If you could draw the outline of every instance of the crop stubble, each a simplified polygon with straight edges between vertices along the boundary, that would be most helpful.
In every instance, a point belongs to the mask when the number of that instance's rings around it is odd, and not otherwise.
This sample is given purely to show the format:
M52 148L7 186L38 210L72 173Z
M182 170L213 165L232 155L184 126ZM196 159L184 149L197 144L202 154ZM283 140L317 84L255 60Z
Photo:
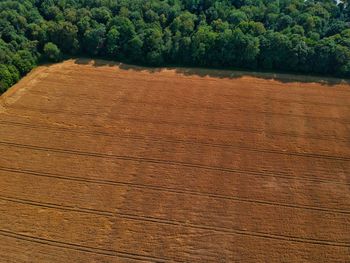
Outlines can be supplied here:
M250 77L226 78L182 74L180 69L152 70L133 67L126 69L112 65L98 66L89 63L79 64L71 60L56 65L39 67L1 97L0 120L0 213L0 257L7 262L172 262L350 262L350 90L348 85L342 84L330 86L313 83L288 82Z

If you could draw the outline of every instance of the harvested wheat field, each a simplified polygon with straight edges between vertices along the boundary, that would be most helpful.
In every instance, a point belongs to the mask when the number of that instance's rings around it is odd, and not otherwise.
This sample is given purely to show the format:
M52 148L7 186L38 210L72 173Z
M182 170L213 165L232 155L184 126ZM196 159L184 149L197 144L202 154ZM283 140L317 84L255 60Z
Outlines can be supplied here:
M0 122L0 262L277 262L350 262L350 85L343 82L331 83L299 82L295 79L272 79L263 74L256 77L220 71L179 69L153 69L110 64L102 61L92 62L80 59L49 66L39 67L1 97Z

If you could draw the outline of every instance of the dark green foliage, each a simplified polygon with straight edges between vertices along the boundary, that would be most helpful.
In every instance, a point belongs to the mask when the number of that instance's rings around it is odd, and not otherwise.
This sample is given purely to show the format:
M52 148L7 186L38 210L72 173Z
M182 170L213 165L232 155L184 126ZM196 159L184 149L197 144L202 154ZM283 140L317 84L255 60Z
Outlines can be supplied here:
M40 59L59 61L61 56L85 55L159 66L169 64L214 67L234 67L322 74L350 77L350 8L349 1L321 0L185 0L97 0L25 0L21 1L3 0L0 4L0 92L4 91L34 67Z
M33 68L36 66L36 61L31 52L27 50L20 50L14 55L13 60L13 65L17 68L21 75L25 75L27 73Z
M0 92L3 92L8 88L14 84L19 80L20 76L20 75L16 67L12 65L8 65L0 64Z
M46 44L45 45L43 51L46 58L51 61L56 62L58 62L59 61L61 57L61 53L59 49L54 43L50 42Z
M0 64L0 92L3 92L14 83L12 77L11 72L9 71L7 66L2 64L1 66Z
M128 41L125 49L124 50L126 55L130 60L135 62L139 61L139 60L143 53L142 52L143 42L139 36L135 36L135 37Z
M48 21L47 24L48 39L59 47L62 51L66 53L73 54L79 49L79 41L77 36L78 30L77 26L72 24L71 22L63 21L56 22L52 21Z
M107 35L106 44L106 49L107 55L112 57L113 58L117 57L117 56L120 51L120 45L119 47L120 39L120 33L116 27L114 25L109 31Z
M106 31L105 26L101 24L96 24L95 27L88 29L84 34L83 41L85 49L86 52L90 55L94 55L103 54L106 36Z

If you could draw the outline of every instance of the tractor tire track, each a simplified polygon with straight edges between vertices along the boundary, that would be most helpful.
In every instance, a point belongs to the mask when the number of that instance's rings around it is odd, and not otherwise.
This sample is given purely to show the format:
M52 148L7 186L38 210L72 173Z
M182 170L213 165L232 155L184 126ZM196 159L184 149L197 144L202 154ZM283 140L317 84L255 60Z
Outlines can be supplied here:
M108 137L113 138L121 138L137 140L148 142L146 141L161 142L192 145L201 145L218 148L224 148L241 149L256 153L278 154L279 155L295 156L309 158L316 158L336 160L350 160L350 157L329 155L323 154L318 154L310 152L309 153L305 152L304 153L296 152L275 150L271 149L255 148L245 146L229 144L213 143L199 141L181 140L175 140L171 138L162 139L164 138L156 139L149 137L143 136L135 134L119 134L117 135L105 132L97 131L93 131L83 128L75 129L77 128L55 127L51 125L36 125L16 122L8 121L0 121L0 124L10 125L24 127L32 129L41 130L50 130L60 132L60 131L84 135L88 135Z
M110 185L125 186L134 188L139 189L146 189L155 191L168 192L178 194L206 197L218 199L235 201L249 203L258 204L270 206L275 206L291 208L324 212L327 213L350 214L350 210L334 209L327 208L323 207L318 207L306 205L284 203L253 199L242 198L234 196L215 194L209 192L205 192L197 191L186 189L181 189L169 187L156 186L144 184L126 182L118 181L106 180L95 178L91 178L89 179L81 177L71 176L66 176L58 174L37 172L38 171L33 171L3 167L0 167L0 171L4 171L14 173L20 173L34 176L59 179L60 180L75 181L80 182L97 184L102 185Z
M147 216L142 216L125 213L118 212L107 215L108 212L99 210L68 207L62 205L50 204L39 202L34 202L30 200L24 200L12 198L4 197L0 196L0 200L6 200L4 201L19 203L34 206L53 209L67 210L71 211L80 212L91 214L98 214L105 213L103 216L124 218L129 220L144 221L150 222L158 224L163 224L183 227L188 228L192 228L202 230L207 230L223 234L252 236L260 238L280 240L290 242L306 243L310 244L319 245L333 246L340 247L350 247L350 242L341 242L318 239L310 238L305 238L297 237L293 236L272 234L261 232L244 230L227 228L223 227L217 227L200 224L196 224L174 220L170 220Z
M100 255L110 256L119 258L130 259L141 261L158 262L184 262L171 259L158 258L136 254L137 253L131 253L123 252L115 250L111 250L102 248L98 248L71 243L54 240L39 237L35 237L18 233L3 229L0 229L0 235L28 242L41 244L54 247L73 250L88 253Z
M144 124L146 123L164 125L169 125L181 127L206 128L207 129L222 131L233 131L251 133L255 134L265 132L263 129L246 129L235 127L226 127L218 125L206 124L198 124L182 122L181 123L170 121L148 120L130 117L112 118L109 116L103 116L108 119L116 121L121 120L125 120L134 122L138 122ZM49 110L47 109L43 110L39 109L35 109L23 106L15 105L17 106L11 106L6 104L4 108L17 110L22 111L39 113L47 115L48 114L67 114L71 116L80 117L84 116L93 117L98 117L101 116L96 114L90 113L79 113L70 111L60 110ZM350 139L346 138L339 138L333 135L313 136L315 135L301 135L291 132L279 132L269 131L269 135L274 135L288 137L301 138L322 140L326 140L339 141L349 143Z
M189 163L178 161L156 159L148 158L117 155L102 153L90 152L67 149L54 148L23 144L19 144L11 142L0 141L0 145L4 145L19 148L35 150L39 151L52 152L74 155L109 159L113 159L125 161L158 164L174 166L186 167L200 169L233 173L242 173L256 176L271 177L287 179L297 179L301 181L304 181L328 183L339 185L350 185L350 183L333 180L317 179L312 178L303 176L296 177L285 175L285 173L278 172L273 172L265 170L262 172L258 171L238 169L204 165L201 164ZM347 163L347 159L341 160Z

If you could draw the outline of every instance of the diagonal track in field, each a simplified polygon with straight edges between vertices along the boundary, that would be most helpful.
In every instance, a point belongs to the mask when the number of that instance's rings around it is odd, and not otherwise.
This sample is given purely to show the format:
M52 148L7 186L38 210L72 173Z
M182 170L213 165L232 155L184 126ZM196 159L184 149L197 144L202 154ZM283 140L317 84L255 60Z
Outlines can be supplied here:
M186 167L200 169L208 170L225 172L230 173L243 173L249 175L264 177L271 177L287 179L296 179L302 181L329 183L339 185L350 185L350 183L341 181L321 179L316 179L308 177L303 176L295 177L286 175L280 172L278 173L265 170L264 172L253 170L246 170L240 169L215 166L204 165L200 164L169 160L154 159L150 158L140 157L126 156L103 153L80 151L76 150L46 147L31 145L23 144L19 144L11 142L0 141L0 145L33 150L49 152L53 152L73 155L94 157L99 158L112 159L125 161L158 164L174 166Z
M215 148L229 148L246 150L248 151L262 153L284 155L290 156L294 156L306 158L313 158L337 160L349 160L350 162L350 157L344 156L338 156L322 154L318 154L310 152L304 152L302 153L298 152L284 151L271 149L257 148L250 147L246 146L230 144L214 143L200 141L182 140L170 138L163 139L165 138L152 139L154 138L135 134L119 134L117 135L106 132L98 131L94 131L86 129L79 128L55 127L51 125L36 125L32 124L9 121L0 121L0 125L1 124L24 127L32 129L41 130L51 130L57 132L66 132L79 134L86 135L90 135L107 137L112 138L120 138L137 140L146 142L148 141L161 142L181 144L194 145L200 145L207 146Z
M161 120L163 121L155 120L148 120L130 117L116 118L112 118L109 116L104 116L106 119L115 121L124 120L135 122L156 124L163 125L170 125L182 127L182 126L186 127L203 128L214 130L223 131L233 131L251 133L255 134L265 132L264 130L260 129L245 129L237 127L225 127L221 125L207 124L199 124L180 122L169 121ZM29 107L16 105L16 106L6 104L4 107L10 109L21 111L26 111L44 114L67 114L70 116L82 117L83 116L96 117L101 116L93 113L78 113L70 111L59 110L37 109L31 108ZM287 137L301 138L321 140L326 140L339 141L349 143L350 141L348 138L338 138L334 136L328 135L319 136L315 136L311 134L306 135L302 135L291 132L279 132L269 131L269 135L273 135Z
M40 151L61 153L66 154L82 156L86 156L100 158L120 160L124 161L148 163L175 166L185 167L208 170L225 172L232 173L243 173L248 175L270 177L280 178L287 179L296 179L302 181L318 182L329 183L339 185L350 185L350 183L333 180L320 179L316 179L308 177L303 176L295 177L286 175L282 173L268 171L260 172L262 171L245 170L239 169L205 165L193 163L189 163L178 161L156 159L140 157L126 156L103 153L90 152L67 149L56 148L31 145L23 144L19 144L11 142L0 141L0 145L4 145L12 147L34 150Z
M270 206L275 206L291 208L307 210L315 211L319 211L327 213L350 214L350 210L338 209L334 209L323 207L318 207L306 205L285 203L269 201L262 200L258 199L254 199L242 198L235 196L224 195L207 192L197 191L186 189L181 189L169 187L157 186L146 184L134 183L119 181L107 180L96 178L88 178L72 176L66 176L58 174L48 173L19 169L10 168L6 167L0 167L0 171L4 171L12 173L20 173L28 175L48 178L52 178L62 180L73 181L96 184L103 185L107 185L126 186L138 189L143 189L164 192L168 192L178 194L198 196L210 198L220 199L234 201L257 204L265 205Z
M304 238L292 236L272 234L261 232L244 230L221 227L217 227L206 225L200 224L196 224L174 220L170 220L147 216L133 215L133 214L118 212L112 212L90 209L79 208L60 205L40 202L36 202L29 200L27 200L0 196L0 200L24 204L34 206L55 209L65 210L83 213L103 215L103 216L123 218L130 220L140 221L145 222L151 222L156 224L160 224L173 225L182 227L187 228L192 228L202 230L207 230L223 234L238 235L252 236L252 237L268 239L280 240L290 242L305 243L317 245L333 246L338 247L350 247L350 242L341 242L318 239L310 238Z
M16 149L15 146L1 147L2 153L11 152L11 157L5 158L7 165L11 167L32 169L42 171L44 174L35 176L49 176L45 175L45 170L49 171L51 169L68 177L71 175L76 176L98 177L99 171L103 173L99 175L108 180L130 181L131 183L139 182L142 184L163 185L166 189L168 187L184 188L191 190L190 185L193 185L193 190L214 192L220 194L220 188L215 187L216 180L219 177L223 179L222 182L229 181L234 183L234 189L228 185L223 192L228 195L238 195L246 198L260 198L280 202L310 204L314 206L324 206L337 209L337 201L341 209L350 209L348 202L341 198L341 194L347 196L350 182L346 172L350 167L345 161L328 161L323 158L318 160L305 158L305 160L297 157L286 157L281 155L269 155L261 154L261 159L259 154L242 151L242 158L246 157L248 159L241 162L238 160L223 162L226 157L230 158L228 153L222 156L219 154L216 159L204 159L209 161L207 162L200 158L184 158L183 151L192 147L187 145L165 144L165 146L180 146L180 152L175 154L175 158L173 154L162 155L155 152L158 149L168 150L166 147L163 148L162 144L157 145L155 151L145 151L153 154L150 156L145 155L141 150L143 145L152 145L151 142L145 144L139 141L123 140L121 143L115 143L125 149L124 147L129 147L129 142L131 147L133 142L137 144L137 149L134 150L125 150L125 151L106 144L98 147L81 147L69 138L69 142L62 143L60 141L51 143L49 140L53 138L51 135L54 135L58 137L63 135L67 136L73 136L77 134L67 133L41 132L37 130L32 130L28 128L17 128L17 131L29 132L32 136L26 136L22 141L17 140L15 135L6 136L4 132L3 141L31 144L35 146L62 148L58 150L78 150L79 151L130 155L132 157L151 157L156 159L168 159L209 165L255 170L256 174L252 174L254 177L245 176L245 174L226 172L216 172L197 169L181 168L180 166L146 164L138 162L111 160L101 158L74 156L74 153L63 153L61 154L45 151L40 152L35 150ZM120 124L121 129L115 129L115 131L120 130L120 133L123 134L122 128L130 128L133 125L133 132L142 134L146 136L146 139L150 135L146 133L159 133L161 136L164 134L164 131L172 131L175 127L179 137L185 136L186 133L195 126L187 127L192 122L199 124L218 125L213 127L223 130L226 129L226 131L205 130L205 125L202 130L198 132L198 138L196 132L191 132L186 138L178 138L174 134L169 134L169 139L172 135L173 139L186 139L195 141L201 138L204 143L211 142L239 144L241 141L244 142L244 138L249 139L249 144L242 143L243 146L249 146L253 148L266 148L268 151L270 147L272 150L284 151L284 148L288 148L287 151L304 153L304 150L308 150L309 153L313 152L317 154L341 155L340 156L350 157L349 151L346 148L350 143L350 138L346 132L348 127L339 123L333 123L339 129L336 132L325 126L320 120L305 121L304 120L295 119L296 123L289 128L288 120L283 121L282 117L276 117L275 121L272 121L268 117L262 120L259 120L252 116L248 116L248 119L252 121L256 120L259 123L249 124L246 120L231 121L230 116L222 116L217 121L213 121L211 123L209 118L208 121L196 120L196 116L191 114L191 116L186 113L181 114L183 116L185 123L184 127L181 127L181 116L178 116L174 113L174 116L170 116L169 119L165 118L166 114L162 114L164 121L168 121L175 123L174 125L180 125L180 127L164 124L164 125L151 125L152 121L157 122L158 120L152 116L147 115L148 112L133 116L132 114L121 114L121 111L118 112L115 108L113 111L104 111L110 107L108 105L97 111L101 113L101 117L94 122L94 117L86 117L79 115L79 117L72 116L71 119L67 119L65 113L56 115L19 111L9 109L4 115L8 115L9 119L17 119L15 115L24 113L25 118L18 118L19 121L24 121L25 119L34 121L48 122L47 124L57 124L58 127L67 125L66 127L79 128L84 126L90 130L100 130L103 132L112 132L112 127L103 131L103 126L111 124L115 127ZM266 218L268 222L272 222L275 227L266 225L258 229L250 227L251 223L247 224L249 230L261 231L266 233L283 234L304 238L325 239L329 241L342 243L343 246L345 242L346 246L338 247L326 245L304 245L303 242L297 243L286 242L286 241L274 241L271 239L258 238L249 238L244 236L242 233L241 236L226 235L212 232L213 231L199 231L190 230L188 232L211 233L213 236L217 236L220 242L220 237L235 242L242 239L243 241L253 241L252 243L258 243L260 245L257 248L263 251L267 243L267 252L275 252L284 247L284 249L290 247L291 251L294 250L293 257L296 258L310 258L310 255L319 256L319 251L324 251L326 258L336 258L338 256L347 259L349 248L348 244L350 241L345 232L347 229L346 221L349 219L349 211L344 211L343 215L334 214L334 220L331 214L334 211L323 212L299 211L299 210L283 209L283 208L244 204L239 202L224 202L223 200L206 199L210 204L214 204L215 208L209 210L213 211L209 214L214 215L213 212L217 211L220 207L219 204L229 204L229 207L237 206L237 208L256 209L262 212L265 207L268 211L263 213L261 217L259 214L258 218ZM30 199L36 203L36 205L50 205L61 204L71 206L76 204L79 207L73 209L83 209L83 207L137 214L136 217L129 214L119 215L119 217L124 216L134 220L141 220L155 223L142 223L142 221L130 221L126 219L111 220L114 222L121 222L123 226L139 226L137 233L144 234L140 236L140 240L148 241L143 237L151 235L153 240L153 230L152 233L146 232L140 227L144 225L145 229L163 229L171 231L164 231L173 233L171 230L181 230L181 233L185 232L182 227L163 226L157 220L157 218L150 218L153 217L160 217L165 219L174 219L180 221L179 223L186 220L182 216L171 216L167 213L158 214L147 209L152 209L152 204L148 205L146 209L136 209L135 205L133 210L131 206L129 210L124 203L116 198L117 205L107 206L109 203L103 203L104 197L99 197L98 200L89 204L89 198L82 199L88 202L81 202L81 198L72 194L73 200L67 197L62 199L58 197L54 198L40 196L39 194L31 195L32 192L28 189L38 189L38 191L44 193L42 190L36 187L29 187L23 194L19 192L17 193L11 191L11 185L14 186L17 181L21 186L23 182L31 183L39 180L41 186L45 187L45 185L58 183L65 185L57 188L70 196L69 185L71 182L72 188L79 189L79 187L84 185L87 194L90 186L90 190L93 189L109 190L111 193L116 193L116 189L121 189L124 194L124 189L128 187L97 185L93 185L90 180L89 184L74 182L73 181L62 181L53 179L53 175L47 179L43 178L41 180L39 177L25 176L24 174L14 174L9 172L1 172L2 178L6 185L10 187L4 194L13 197L24 198L16 201L32 202L24 199ZM276 224L272 221L271 213L268 212L270 210L272 212L283 212L284 210L288 214L296 213L303 218L292 216L291 221L297 224L297 226L292 228L296 231L289 231L281 229L276 220ZM220 227L222 226L219 224L222 219L226 227L243 229L242 224L227 223L226 218L231 215L231 212L222 211L219 213L225 216L221 219L219 214L215 218L220 218L218 222L208 222L203 220L201 217L190 217L192 223L207 224ZM96 210L96 211L86 211L86 213L101 213L101 216L85 215L82 213L66 212L67 215L74 220L74 214L76 214L81 218L91 218L93 222L107 222L110 219L107 216L116 217L112 214L106 214L107 211ZM177 197L186 200L188 197L190 201L190 195L182 196L182 195L170 194L149 191L146 190L133 189L134 186L130 187L131 193L141 192L150 197L157 199L157 194L169 200L176 200ZM335 94L338 99L322 99L322 97L332 94L331 92L322 92L320 95L312 91L309 93L315 97L309 99L315 100L319 98L321 102L339 102L344 104L348 100L341 97L348 94ZM173 257L177 259L177 255L173 253L170 254L153 253L152 250L136 250L134 248L124 247L126 252L130 250L131 253L150 254L156 256ZM327 113L327 108L322 108L325 117L338 117L343 119L348 115L347 110L343 108L336 108L332 113ZM14 203L1 202L4 205L6 204L9 214L19 215L22 213L20 211L15 211L10 206L28 208L28 211L34 212L34 214L30 213L31 215L35 215L35 211L39 211L40 208L29 209L29 204L23 206L15 205ZM197 146L192 152L200 155L200 149L209 149L215 153L220 153L228 150L233 153L232 156L238 157L241 153L240 150L229 150L228 148L224 148L221 151L210 148ZM312 111L317 110L317 107L305 107L305 111L301 109L302 107L297 106L297 110L293 110L291 113L321 116L321 112L318 113ZM91 235L84 235L85 238L78 239L65 239L66 235L60 234L51 238L63 241L85 244L84 240L89 240ZM121 250L122 248L118 246L121 243L116 243L116 246L111 247L108 242L90 242L88 245L102 248ZM271 180L267 182L263 189L267 189L267 187L275 189L269 196L263 194L263 191L259 190L252 194L248 189L259 188L260 183L265 183L268 178ZM40 160L43 158L45 161L55 157L58 158L57 162L64 166L55 168L52 164L43 166L40 166ZM113 171L108 170L108 165L112 167L121 168L124 165L129 165L132 170L128 168L122 168L122 178L113 177ZM326 228L321 233L317 233L317 225L313 224L312 218L315 218L324 216L330 220L320 219L319 222ZM161 169L168 176L169 181L163 183L157 181L157 169ZM329 182L316 183L300 179L294 177L301 177L315 179L335 180L337 183L328 184ZM28 235L39 236L38 232L27 233L24 231L18 230L9 223L7 227L3 226L6 229ZM277 137L268 132L270 129L282 133L291 133L296 139L290 137ZM37 104L30 100L23 99L17 103L33 103L37 105L32 105L35 108L41 108L45 112L45 107L40 107L40 100L33 96L31 97L39 103ZM91 163L86 166L88 175L84 175L81 170L79 173L79 161L90 161ZM83 135L79 138L82 139L82 142L90 142L93 139L99 139L102 143L105 138ZM321 136L324 140L316 141L299 140L299 137L305 137L305 136ZM246 134L239 132L230 134L230 129L232 125L234 129L248 130L251 129L250 132L256 132L256 134ZM195 187L195 181L181 176L187 175L186 172L196 177L201 183L198 187ZM92 113L86 116L94 116L93 114L96 113L86 102L81 104L81 106L86 105L86 114ZM209 134L211 135L224 135L220 140L214 141L209 140L205 136ZM247 247L243 247L242 253L250 253L249 256L251 256L251 251L249 252L249 242L243 242L243 244L235 244L239 246L247 245ZM263 93L268 98L269 96L268 91L278 93L279 89L265 87ZM63 165L72 157L72 162L69 162L77 168L72 171ZM273 170L276 170L276 175L288 176L291 179L279 180L273 177ZM156 231L155 238L159 237L158 241L166 241L169 239L162 237L163 231ZM210 238L200 239L202 244L199 248L203 248ZM7 126L6 132L12 133L13 131L16 131L16 127ZM294 96L295 99L302 99L307 95L304 93ZM32 220L24 220L22 226L26 227ZM70 91L70 86L62 86L62 91ZM140 119L133 122L123 117L139 118ZM22 165L14 163L13 160L19 157ZM62 210L46 210L48 212L53 211L53 214L59 214ZM152 217L141 219L137 215L149 215ZM184 178L189 184L184 184L183 182L176 181L178 179ZM242 182L244 184L244 189L240 189L237 182ZM84 81L83 85L86 84L93 89L94 83L89 84L88 82ZM145 126L141 124L142 115L146 119ZM33 156L33 163L27 163L29 156ZM59 110L61 107L47 105L50 108ZM100 129L91 125L86 125L90 121L90 124L101 125ZM98 162L106 162L106 168L99 165ZM73 107L77 116L81 109ZM335 138L337 142L327 142L327 139ZM278 159L272 161L271 164L265 157ZM132 176L139 175L145 179L136 179ZM47 143L36 141L42 137ZM255 145L253 144L256 138L261 144ZM258 175L258 173L264 173L265 169L268 170L266 175ZM132 97L138 98L144 94L136 94ZM255 157L257 162L261 161L261 163L252 164L251 161L254 161ZM275 126L277 120L280 120L280 127ZM122 202L120 210L114 208ZM64 209L70 207L56 207L52 209ZM332 220L335 225L327 227L327 223L332 223ZM204 250L195 252L198 257ZM54 91L57 91L57 95L61 95L61 92L55 88ZM145 170L141 170L136 167L141 165ZM106 143L112 142L114 139L107 139ZM342 145L340 141L343 139L347 143ZM96 170L94 164L103 169ZM277 219L284 220L283 215L281 215ZM45 231L40 236L45 238L46 236ZM292 258L292 255L284 255L286 258ZM151 85L151 82L145 84L146 88ZM67 110L69 109L63 106L63 110L68 113ZM259 132L265 132L261 136L257 136ZM307 149L301 149L300 146L305 145ZM136 110L128 109L128 112L135 112ZM46 201L54 204L39 203ZM80 75L86 75L88 72L82 72ZM58 79L64 79L64 76L61 77L58 74ZM234 140L236 134L240 140ZM86 221L86 226L90 225L90 221ZM45 247L39 246L39 248L45 251ZM276 109L271 108L271 112L276 112ZM119 229L114 224L113 230ZM144 202L137 198L139 204ZM273 245L273 249L269 251L270 245ZM223 249L226 250L231 248L224 246ZM283 139L288 147L284 147ZM295 194L298 194L294 197L293 190L296 190ZM45 158L46 155L51 155L50 158ZM203 212L203 207L197 210ZM298 229L298 224L304 230ZM142 97L142 99L147 100L148 97ZM147 172L147 175L143 176L143 172ZM159 132L156 129L165 129ZM211 251L210 254L215 254L215 251ZM151 96L149 99L153 99L151 94L146 95ZM66 106L71 105L70 100ZM268 107L273 107L277 105L269 105ZM79 80L74 78L73 81L75 82ZM265 131L263 131L264 127L268 126ZM279 147L274 147L276 142ZM257 111L265 108L257 108ZM57 123L49 123L50 120ZM209 179L204 181L200 178ZM199 196L194 200L201 199ZM280 95L272 96L278 98ZM326 124L332 124L332 122L327 122ZM220 145L214 147L225 147ZM248 219L249 215L243 217ZM163 222L169 224L174 222ZM112 236L114 232L107 235ZM13 176L13 181L9 179ZM132 239L137 244L137 240ZM187 117L193 117L193 120ZM0 126L0 129L6 127ZM119 259L110 259L111 261ZM116 185L115 183L107 184ZM48 246L46 249L51 250ZM67 78L65 83L69 81ZM168 102L168 100L160 102ZM299 164L303 166L295 166ZM288 221L288 217L284 219ZM285 221L282 225L286 225ZM330 233L327 235L328 229ZM240 87L243 90L245 87ZM295 147L292 144L294 141ZM284 161L280 164L279 161ZM176 174L171 173L176 171ZM239 176L239 181L236 176ZM129 241L123 238L122 240ZM70 252L62 249L65 252ZM189 256L192 253L189 251ZM270 256L267 253L265 256ZM248 94L255 94L248 92ZM222 140L225 138L229 140ZM114 157L107 157L107 158L114 158ZM108 172L104 174L103 171ZM326 201L323 203L319 201ZM93 230L95 227L89 229ZM289 95L282 97L285 98ZM13 242L9 239L6 240ZM118 85L115 85L117 89ZM16 102L13 105L16 106ZM228 117L228 120L224 119ZM107 120L109 123L105 123ZM79 127L80 124L84 124ZM107 133L105 136L109 136ZM153 137L155 140L157 137ZM249 184L248 188L246 184ZM332 193L336 195L332 196ZM50 233L56 233L56 231ZM176 237L172 235L170 237ZM5 242L1 242L3 245ZM22 243L18 243L23 246ZM318 128L321 130L317 131ZM279 170L278 167L281 166ZM103 204L100 206L98 204ZM318 209L315 210L322 211ZM282 167L286 168L285 170Z
M36 237L31 236L13 232L8 230L0 229L0 235L11 238L15 239L49 246L64 249L74 250L87 253L108 256L119 258L130 259L140 261L157 262L182 262L184 261L173 260L175 259L162 258L140 255L140 254L124 252L115 250L111 250L102 248L98 248L87 246L81 244L77 244L48 239L44 238Z

